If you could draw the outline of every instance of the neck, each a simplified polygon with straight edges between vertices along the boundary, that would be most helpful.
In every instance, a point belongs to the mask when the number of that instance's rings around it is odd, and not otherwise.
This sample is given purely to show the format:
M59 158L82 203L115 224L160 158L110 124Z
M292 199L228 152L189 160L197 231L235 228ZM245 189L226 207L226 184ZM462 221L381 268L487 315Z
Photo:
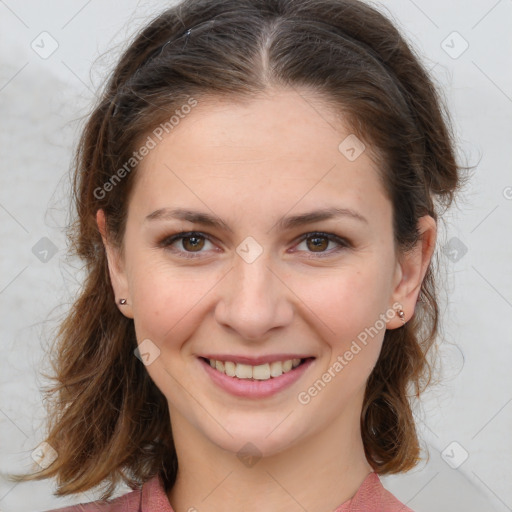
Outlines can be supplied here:
M178 459L178 472L175 484L168 494L174 512L223 512L227 509L232 510L279 512L302 509L311 512L323 512L334 509L352 497L368 474L373 471L366 459L360 433L359 416L355 415L348 419L340 414L340 420L329 425L327 429L303 439L299 443L271 456L242 463L235 453L223 449L209 441L180 416L177 411L172 411L172 427Z

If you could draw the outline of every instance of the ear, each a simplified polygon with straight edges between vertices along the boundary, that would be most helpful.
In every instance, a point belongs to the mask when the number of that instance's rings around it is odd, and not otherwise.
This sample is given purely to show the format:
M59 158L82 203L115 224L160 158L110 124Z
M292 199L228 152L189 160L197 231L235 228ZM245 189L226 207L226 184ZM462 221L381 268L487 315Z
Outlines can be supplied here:
M103 210L99 209L96 214L96 220L99 231L101 235L107 256L109 272L112 285L116 299L116 303L121 312L128 318L133 318L128 282L124 268L124 262L122 257L118 248L113 245L109 240L106 227L106 218ZM126 304L120 305L120 299L126 299Z
M400 327L404 324L398 316L398 310L404 311L404 319L406 323L413 315L422 284L434 251L437 233L437 228L435 220L431 216L427 215L420 218L418 222L418 229L420 236L415 246L409 251L401 255L397 264L397 269L395 281L395 286L392 297L393 303L392 309L396 311L397 315L388 322L387 328L392 329Z

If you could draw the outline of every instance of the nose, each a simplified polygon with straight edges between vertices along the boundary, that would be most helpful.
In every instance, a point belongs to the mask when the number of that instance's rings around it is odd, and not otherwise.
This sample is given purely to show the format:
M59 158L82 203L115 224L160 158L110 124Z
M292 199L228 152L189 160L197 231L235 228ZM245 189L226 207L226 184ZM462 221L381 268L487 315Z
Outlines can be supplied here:
M293 316L293 295L264 253L252 263L246 262L243 258L236 256L233 267L221 284L220 297L215 309L215 316L218 323L223 326L236 332L241 339L252 341L262 340L268 337L270 331L285 327L291 323Z

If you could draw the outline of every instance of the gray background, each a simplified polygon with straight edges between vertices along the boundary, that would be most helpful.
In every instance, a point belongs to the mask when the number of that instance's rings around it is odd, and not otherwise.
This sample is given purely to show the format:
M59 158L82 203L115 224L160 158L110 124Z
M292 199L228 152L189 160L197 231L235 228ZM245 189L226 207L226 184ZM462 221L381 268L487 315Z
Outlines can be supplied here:
M461 164L476 166L473 178L446 219L446 228L440 235L438 252L445 276L443 341L438 349L443 362L443 381L427 393L417 417L424 448L424 462L407 474L383 478L384 485L417 512L512 511L512 473L509 466L512 454L512 325L512 202L511 141L512 109L511 35L512 0L447 1L394 0L375 4L393 18L420 53L443 90L453 118ZM0 70L0 181L0 310L2 319L0 392L0 471L29 470L33 448L44 439L40 386L47 384L40 372L47 368L43 352L52 338L51 331L65 312L80 281L79 264L65 260L66 242L63 229L67 216L69 182L67 175L82 116L86 114L96 91L125 42L152 15L167 7L167 2L128 0L121 6L112 0L50 0L46 2L0 0L0 43L2 64ZM0 482L0 512L38 511L97 498L93 491L65 499L52 497L53 481L15 484L2 478Z

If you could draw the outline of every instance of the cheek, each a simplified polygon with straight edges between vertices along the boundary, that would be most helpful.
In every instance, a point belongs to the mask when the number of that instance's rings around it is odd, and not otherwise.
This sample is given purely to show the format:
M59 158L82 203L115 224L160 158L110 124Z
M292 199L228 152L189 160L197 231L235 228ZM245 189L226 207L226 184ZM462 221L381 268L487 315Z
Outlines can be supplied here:
M310 311L310 316L314 314L318 319L318 323L323 323L326 331L335 337L339 335L354 335L361 329L374 324L379 315L385 312L389 299L389 280L384 269L379 269L377 265L367 265L366 267L346 268L337 273L333 272L323 275L316 275L311 278L302 276L298 276L290 287L296 292Z
M152 265L147 263L143 265L136 265L132 268L130 285L135 328L138 341L148 337L160 346L164 344L168 345L171 340L185 340L197 324L197 316L200 312L207 296L211 291L217 279L211 272L197 272L193 274L177 268L171 270L168 265L157 263Z
M386 326L383 316L387 311L390 293L390 278L385 266L376 259L367 258L364 265L344 268L337 273L331 272L322 276L318 275L313 279L302 277L295 279L291 287L303 301L302 315L310 319L310 323L326 351L326 358L322 365L322 371L329 371L331 375L341 376L335 382L345 381L344 385L353 390L363 385L375 365L380 353Z
M314 379L307 383L298 399L301 404L314 400L315 414L328 420L335 411L343 411L352 401L362 400L367 381L379 357L385 332L385 323L380 317L385 311L385 300L384 285L379 291L375 278L361 272L338 279L325 280L324 286L314 289L308 306L316 313L319 319L315 323L325 354L319 362L319 367Z

